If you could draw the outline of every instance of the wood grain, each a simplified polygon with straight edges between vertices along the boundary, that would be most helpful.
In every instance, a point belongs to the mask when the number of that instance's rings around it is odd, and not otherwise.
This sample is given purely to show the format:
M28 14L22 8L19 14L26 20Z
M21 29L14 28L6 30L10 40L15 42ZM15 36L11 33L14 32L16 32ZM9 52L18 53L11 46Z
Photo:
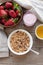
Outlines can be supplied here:
M37 39L35 35L35 29L37 25L41 24L41 22L37 21L33 27L27 27L23 24L23 20L22 20L19 25L15 26L17 27L10 28L6 28L5 31L7 33L8 37L10 33L16 29L24 29L31 33L31 34L33 38L33 42L34 40L33 44L33 48L31 48L39 52L40 52L40 56L39 54L38 56L31 52L31 51L27 54L23 56L17 56L10 52L10 54L8 58L1 58L0 61L0 65L43 65L43 41ZM0 0L1 3L2 0Z

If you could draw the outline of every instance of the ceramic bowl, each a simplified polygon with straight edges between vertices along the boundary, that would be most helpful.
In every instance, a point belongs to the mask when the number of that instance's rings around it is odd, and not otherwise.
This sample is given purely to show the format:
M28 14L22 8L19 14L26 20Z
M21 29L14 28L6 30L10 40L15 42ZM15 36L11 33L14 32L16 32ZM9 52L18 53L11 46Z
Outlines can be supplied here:
M15 30L9 35L8 40L8 46L11 52L15 54L16 55L24 55L28 53L31 49L33 44L33 39L30 33L25 30L21 29L16 29L18 30ZM30 46L29 46L27 51L22 52L18 53L13 50L12 49L10 43L10 39L13 33L18 32L16 31L21 31L26 33L29 37L30 39L30 43L29 41Z

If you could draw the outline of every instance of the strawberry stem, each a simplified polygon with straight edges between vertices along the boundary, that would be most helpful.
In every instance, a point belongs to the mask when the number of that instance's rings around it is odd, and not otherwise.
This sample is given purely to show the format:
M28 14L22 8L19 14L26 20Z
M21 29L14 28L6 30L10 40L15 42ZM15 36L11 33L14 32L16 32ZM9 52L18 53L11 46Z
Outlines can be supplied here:
M18 18L13 19L14 22L17 23L18 22Z

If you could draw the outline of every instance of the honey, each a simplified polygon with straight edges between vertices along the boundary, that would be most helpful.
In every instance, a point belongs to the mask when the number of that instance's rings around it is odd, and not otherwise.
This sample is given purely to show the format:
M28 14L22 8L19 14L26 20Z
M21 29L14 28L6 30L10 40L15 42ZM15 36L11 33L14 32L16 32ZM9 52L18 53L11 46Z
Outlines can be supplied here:
M38 37L43 38L43 26L39 26L36 31L36 32L38 36Z

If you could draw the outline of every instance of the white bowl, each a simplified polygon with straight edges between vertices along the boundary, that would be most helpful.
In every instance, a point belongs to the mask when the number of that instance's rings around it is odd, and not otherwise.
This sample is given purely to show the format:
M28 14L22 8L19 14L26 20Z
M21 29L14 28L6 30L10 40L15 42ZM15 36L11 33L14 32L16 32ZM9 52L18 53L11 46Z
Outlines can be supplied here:
M38 39L43 40L43 38L40 38L37 34L36 29L37 31L38 27L43 26L43 24L41 24L37 26L35 30L35 34Z
M25 30L21 29L16 29L18 30L15 30L9 35L8 40L8 46L11 52L17 55L23 55L27 53L31 50L33 44L33 40L31 34ZM27 51L22 52L18 53L13 50L12 49L10 43L10 39L13 33L18 32L16 31L20 31L24 32L29 36L30 40L30 45Z
M26 13L28 14L24 14L23 18L24 24L28 27L32 26L36 23L37 19L35 15L32 13Z

